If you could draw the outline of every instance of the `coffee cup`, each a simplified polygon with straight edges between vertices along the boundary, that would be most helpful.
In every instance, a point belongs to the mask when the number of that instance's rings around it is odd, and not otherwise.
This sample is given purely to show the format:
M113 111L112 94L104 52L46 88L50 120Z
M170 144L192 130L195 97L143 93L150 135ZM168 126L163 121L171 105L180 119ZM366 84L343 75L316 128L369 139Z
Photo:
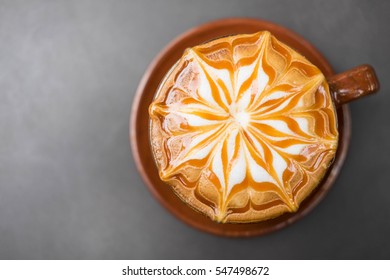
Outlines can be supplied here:
M193 226L211 232L224 235L235 236L263 234L282 227L301 217L314 207L330 187L345 157L350 132L348 108L344 104L360 97L378 91L379 85L374 70L370 65L363 65L334 76L326 61L315 49L292 32L271 23L256 20L240 19L229 19L205 25L191 31L174 42L157 60L141 84L134 105L131 132L132 148L139 168L147 184L168 209ZM261 73L249 87L251 92L269 91L259 99L253 94L245 104L249 106L258 102L255 112L238 109L243 100L233 95L241 94L238 90L231 96L209 95L217 89L221 92L229 87L216 83L223 80L222 75L214 82L210 70L202 72L203 80L212 83L214 91L193 77L202 75L192 69L189 73L183 66L196 61L199 69L209 67L204 62L213 57L220 46L233 39L241 42L236 49L245 46L241 54L235 54L240 59L247 60L251 52L261 53L259 40L274 42L270 49L263 52L262 58L273 56L272 52L279 48L271 64L284 82L276 85L277 90L272 90L270 79L273 70L265 71L267 60L262 61ZM152 148L147 161L137 158L141 144L145 146L145 142L140 140L140 107L144 113L150 103L151 125L149 140ZM186 108L188 96L180 100L180 95L171 90L175 84L172 77L187 79L180 85L186 87L192 82L196 91L208 92L209 96L200 94L201 103ZM294 97L294 107L275 116L276 108L283 105L290 97ZM208 160L208 169L203 166L197 171L195 167L202 159L211 154L220 160ZM179 61L170 65L166 62L172 59L183 51L183 47L199 46L188 50ZM228 111L204 110L213 102L220 103ZM282 63L284 55L282 49L286 50L287 56L294 57L288 64L297 66L288 68ZM236 73L236 84L242 85L240 77L253 75L255 67L246 74ZM295 129L303 133L286 140L286 131ZM213 126L219 117L221 127L216 126L215 131L204 129L209 125ZM179 150L183 152L187 157L173 156L167 161L167 154L172 155ZM206 189L213 181L219 184L215 192ZM185 101L167 107L166 99ZM203 150L191 151L199 141L203 141ZM283 149L292 156L285 159L277 154ZM232 138L242 143L246 140L248 145L230 145ZM222 134L215 141L214 149L208 140L218 134ZM255 29L271 31L248 35L244 35ZM166 72L155 74L160 64L164 64ZM140 94L144 98L148 94L149 104L140 102ZM264 139L262 143L258 145L252 143L256 139ZM197 140L192 141L189 132L196 134ZM167 132L181 132L181 138ZM172 119L172 115L181 116L180 121ZM302 185L299 193L293 193L296 187ZM191 114L183 115L183 110L192 110ZM236 28L239 32L229 31L228 26ZM208 114L206 119L198 118L200 114ZM191 115L198 107L198 117ZM156 162L159 170L151 171ZM223 59L217 59L213 63L221 64ZM226 162L218 166L222 156ZM198 41L193 45L187 45L191 40ZM293 120L287 124L280 121L289 119ZM287 141L292 141L296 145L286 145ZM207 30L206 40L200 41ZM297 92L305 92L300 99ZM142 135L146 138L144 125ZM172 187L165 185L163 181L168 182ZM252 114L261 110L263 114ZM259 50L251 50L257 45ZM253 157L248 147L252 147ZM194 183L198 189L194 192ZM271 169L272 162L277 162ZM169 129L153 129L164 127Z

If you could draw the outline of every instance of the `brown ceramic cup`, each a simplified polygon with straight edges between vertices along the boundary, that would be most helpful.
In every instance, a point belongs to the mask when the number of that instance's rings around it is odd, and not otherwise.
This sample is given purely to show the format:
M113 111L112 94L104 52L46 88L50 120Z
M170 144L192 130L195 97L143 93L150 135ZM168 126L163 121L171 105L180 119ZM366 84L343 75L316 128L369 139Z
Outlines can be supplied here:
M366 95L374 93L379 90L379 83L372 67L368 65L363 65L337 75L335 75L331 67L324 57L309 43L298 35L283 27L263 20L239 18L233 18L219 20L196 27L180 36L169 44L154 60L145 73L139 85L133 103L130 119L130 143L136 165L144 181L156 198L172 213L181 220L198 229L218 235L234 237L245 237L265 234L282 228L298 220L308 213L322 200L333 184L343 164L348 148L351 130L349 109L346 103ZM214 222L203 214L196 211L180 200L169 186L160 179L150 146L149 123L148 108L153 99L159 85L166 74L181 56L186 48L198 45L216 38L235 34L254 33L262 30L268 30L281 41L293 48L318 67L327 78L332 97L337 110L339 137L339 145L335 156L335 160L318 186L301 204L297 212L284 214L274 219L268 220L262 222L238 224Z

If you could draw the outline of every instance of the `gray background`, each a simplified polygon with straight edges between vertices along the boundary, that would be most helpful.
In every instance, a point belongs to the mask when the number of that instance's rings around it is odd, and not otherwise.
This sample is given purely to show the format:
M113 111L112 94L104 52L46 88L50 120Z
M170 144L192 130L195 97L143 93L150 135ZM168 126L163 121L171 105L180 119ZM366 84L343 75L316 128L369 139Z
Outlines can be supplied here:
M305 259L318 258L390 258L390 117L390 87L389 80L390 66L389 1L199 1L148 1L0 1L0 259L60 259L207 258ZM353 133L348 157L338 180L324 201L304 219L285 229L267 236L242 240L216 237L193 229L174 218L152 197L135 169L128 143L128 120L131 103L140 78L153 57L174 37L192 27L210 20L232 16L258 17L276 22L301 34L319 48L338 72L365 62L375 66L383 87L378 95L354 102L351 106Z

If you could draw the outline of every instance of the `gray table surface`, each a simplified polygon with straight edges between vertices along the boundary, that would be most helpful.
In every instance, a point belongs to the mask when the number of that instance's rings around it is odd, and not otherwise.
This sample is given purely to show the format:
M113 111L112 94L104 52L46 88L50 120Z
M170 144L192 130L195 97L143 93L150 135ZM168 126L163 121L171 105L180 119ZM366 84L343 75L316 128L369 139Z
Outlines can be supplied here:
M152 258L247 259L333 259L390 258L390 76L390 16L390 1L350 1L346 0L306 1L235 1L231 0L197 1L164 0L160 1L0 1L0 259L148 259ZM353 135L347 160L335 185L322 203L304 219L285 229L267 236L248 239L232 239L217 237L192 229L175 218L157 202L145 186L135 168L128 143L128 117L135 90L147 66L156 54L174 37L192 27L216 18L233 17L257 17L273 21L294 30L313 43L339 72L363 63L373 64L383 87L378 95L354 102L351 106Z

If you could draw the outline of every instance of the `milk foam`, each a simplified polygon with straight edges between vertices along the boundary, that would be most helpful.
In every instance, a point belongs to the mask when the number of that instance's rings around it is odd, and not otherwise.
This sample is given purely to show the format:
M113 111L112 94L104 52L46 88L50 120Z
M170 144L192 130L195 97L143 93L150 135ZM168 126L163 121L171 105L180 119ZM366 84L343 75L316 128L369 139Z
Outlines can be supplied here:
M205 213L214 220L225 221L234 213L233 222L247 219L246 213L234 209L249 207L248 218L254 220L263 220L286 211L296 211L299 204L310 192L317 182L316 176L320 178L335 152L338 137L330 132L337 131L336 127L328 128L319 136L316 132L316 118L325 126L335 125L335 115L331 102L324 102L331 97L326 87L321 87L325 80L320 71L304 58L275 40L267 31L255 34L238 36L240 43L235 43L235 36L220 39L202 46L188 49L170 76L162 86L150 110L153 127L160 131L161 138L152 139L154 153L162 156L163 160L157 160L162 180L175 184L175 189L182 198L193 207ZM291 65L302 65L311 69L302 72ZM314 94L320 86L322 95L318 102ZM251 205L255 202L263 210L254 210ZM322 160L312 165L312 160L320 155ZM181 174L185 180L178 180L175 176ZM265 196L265 189L274 195ZM243 43L245 36L249 38L247 44ZM181 93L174 95L174 89L178 89ZM294 60L304 64L293 64ZM209 205L216 205L211 211ZM256 199L249 203L246 199ZM229 209L230 202L235 206ZM242 193L237 196L237 189ZM168 152L162 148L167 146ZM271 47L274 43L278 48ZM280 200L275 200L275 194ZM274 205L279 205L276 211Z

